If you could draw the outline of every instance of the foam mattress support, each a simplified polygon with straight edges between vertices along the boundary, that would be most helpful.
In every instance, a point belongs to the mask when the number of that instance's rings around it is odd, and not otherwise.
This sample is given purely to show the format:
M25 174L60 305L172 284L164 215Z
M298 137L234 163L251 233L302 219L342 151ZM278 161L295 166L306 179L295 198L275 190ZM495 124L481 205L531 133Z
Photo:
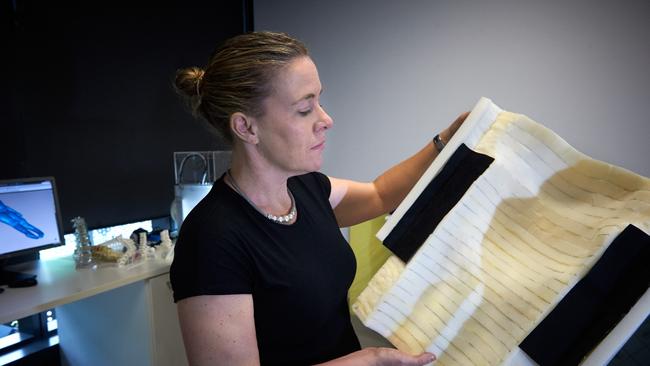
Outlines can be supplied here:
M650 224L650 180L626 170L591 158L576 150L555 133L524 115L505 111L486 98L481 98L465 122L378 233L377 237L397 255L390 257L374 276L353 305L353 310L365 325L383 335L398 348L413 353L429 350L437 354L439 365L506 365L520 350L519 346L553 310L567 307L558 305L572 290L596 265L612 242L621 235L624 261L648 255ZM636 314L634 320L623 321L629 334L650 312L647 294L639 300L649 287L648 270L620 275L613 288L625 287L634 275L638 279L637 292L632 294L611 322L618 323L625 313ZM604 337L602 333L588 345L581 344L582 353L570 352L573 361L587 357L583 364L607 362L623 343L605 339L610 344L607 352L590 352ZM446 198L453 201L444 203L446 212L436 212L427 201ZM562 364L562 357L552 361L540 359L528 348L532 358L540 364ZM625 248L630 236L640 249L636 252ZM633 236L620 234L632 230ZM464 183L455 185L453 178ZM474 176L465 172L473 169Z

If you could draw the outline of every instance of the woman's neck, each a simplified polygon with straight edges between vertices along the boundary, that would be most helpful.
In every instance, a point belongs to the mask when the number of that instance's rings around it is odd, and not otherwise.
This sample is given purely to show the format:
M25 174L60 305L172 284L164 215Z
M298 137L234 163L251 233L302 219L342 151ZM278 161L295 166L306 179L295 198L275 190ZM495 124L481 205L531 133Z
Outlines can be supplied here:
M233 149L230 173L230 179L234 179L234 183L226 179L227 184L239 191L249 199L252 203L265 212L276 215L285 215L291 208L291 199L288 192L287 181L290 176L287 172L283 172L258 159L251 159L247 154L243 154Z

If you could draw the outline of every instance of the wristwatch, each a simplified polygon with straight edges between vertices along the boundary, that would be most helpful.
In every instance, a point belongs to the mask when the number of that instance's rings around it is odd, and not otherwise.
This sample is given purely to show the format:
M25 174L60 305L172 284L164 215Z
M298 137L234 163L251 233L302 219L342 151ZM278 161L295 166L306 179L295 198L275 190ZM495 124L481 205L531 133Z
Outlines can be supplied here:
M438 152L441 152L442 150L445 146L445 144L441 139L439 134L436 134L433 139L433 143L435 147Z

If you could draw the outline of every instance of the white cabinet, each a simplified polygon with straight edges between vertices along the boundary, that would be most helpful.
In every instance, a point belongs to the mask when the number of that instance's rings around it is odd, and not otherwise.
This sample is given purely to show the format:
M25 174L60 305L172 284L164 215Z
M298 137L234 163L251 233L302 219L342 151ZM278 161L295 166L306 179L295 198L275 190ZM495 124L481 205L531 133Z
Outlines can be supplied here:
M155 336L153 340L153 358L155 366L182 366L187 365L187 360L181 334L177 313L176 305L173 301L171 286L168 273L148 280L152 313L152 332Z
M166 273L154 277L145 279L60 306L56 310L62 365L82 366L87 365L98 366L102 365L167 366L187 365L176 309L169 285L169 277Z

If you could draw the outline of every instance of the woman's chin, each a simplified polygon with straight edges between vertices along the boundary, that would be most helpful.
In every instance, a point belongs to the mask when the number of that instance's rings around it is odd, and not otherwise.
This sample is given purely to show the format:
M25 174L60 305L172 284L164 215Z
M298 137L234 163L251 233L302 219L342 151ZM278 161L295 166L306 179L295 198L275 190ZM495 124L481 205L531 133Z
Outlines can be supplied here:
M312 169L309 171L319 171L321 169L322 163L322 159L319 159L318 161L314 163Z
M296 175L304 174L312 172L319 171L321 168L323 161L321 157L315 159L313 158L303 162L292 169Z

